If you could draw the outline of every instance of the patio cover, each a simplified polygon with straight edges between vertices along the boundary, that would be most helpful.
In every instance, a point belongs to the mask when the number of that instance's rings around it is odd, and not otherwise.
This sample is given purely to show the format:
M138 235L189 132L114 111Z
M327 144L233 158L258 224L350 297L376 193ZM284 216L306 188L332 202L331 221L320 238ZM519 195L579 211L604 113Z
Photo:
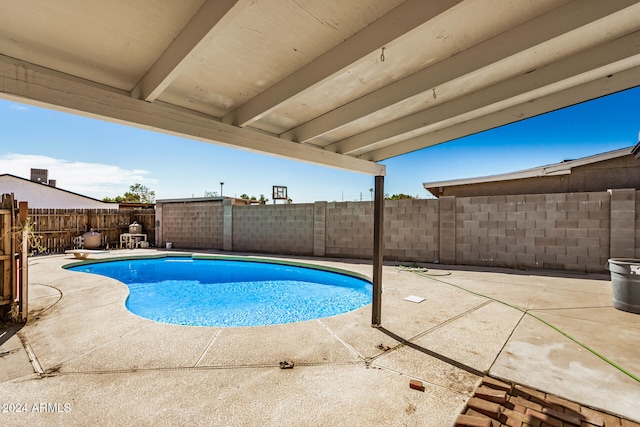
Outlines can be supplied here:
M376 209L382 209L384 165L379 161L640 85L640 5L637 0L547 0L525 1L483 0L178 0L55 0L0 0L0 97L193 139L368 174L376 176ZM381 264L382 212L376 225L374 264Z

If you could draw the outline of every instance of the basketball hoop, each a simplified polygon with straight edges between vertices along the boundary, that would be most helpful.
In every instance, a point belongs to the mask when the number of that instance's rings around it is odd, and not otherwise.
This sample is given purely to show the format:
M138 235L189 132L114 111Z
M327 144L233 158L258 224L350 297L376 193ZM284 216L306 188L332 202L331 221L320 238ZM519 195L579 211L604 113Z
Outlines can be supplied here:
M271 188L273 189L272 194L272 201L273 199L275 205L276 200L288 200L287 191L287 187L285 186L275 186L275 185Z

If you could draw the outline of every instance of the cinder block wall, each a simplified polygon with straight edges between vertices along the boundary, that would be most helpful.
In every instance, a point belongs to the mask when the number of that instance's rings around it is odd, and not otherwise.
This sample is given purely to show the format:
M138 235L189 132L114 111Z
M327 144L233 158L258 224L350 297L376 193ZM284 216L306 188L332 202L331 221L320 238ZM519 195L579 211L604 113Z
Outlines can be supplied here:
M163 246L167 242L172 242L175 248L212 249L223 250L223 205L207 202L195 202L193 203L164 203L159 211L161 220L160 227L161 233L157 233L156 245Z
M610 195L605 192L591 193L572 193L541 195L462 197L456 199L456 264L593 271L602 271L610 252L609 226L610 222Z
M313 253L314 215L314 204L278 204L280 205L233 206L233 234L232 238L234 251L242 251L287 254L309 255Z
M385 201L384 218L384 258L391 261L406 262L437 262L454 264L602 272L608 259L616 257L640 258L640 193L633 188L598 192L469 197L444 197L440 199ZM162 233L157 233L157 246L171 240L177 248L206 248L238 251L371 259L373 247L373 202L320 202L305 204L246 206L222 205L203 202L202 203L168 204L157 210L158 226Z
M385 200L384 221L384 258L388 260L399 261L423 262L427 260L433 261L438 260L439 254L439 201L433 200ZM372 257L370 252L368 258Z
M635 254L634 258L640 259L640 192L636 192L636 196L635 199L636 203L635 214Z
M373 248L373 202L332 202L326 204L325 251L325 256L371 259Z
M611 256L618 258L632 258L635 256L636 246L635 234L636 226L636 191L632 189L618 189L609 191L611 199L611 218L610 222L611 228Z
M438 200L386 200L384 211L384 256L386 260L420 262L438 260L439 244L439 219ZM327 202L326 215L326 233L325 256L371 259L373 247L373 202Z

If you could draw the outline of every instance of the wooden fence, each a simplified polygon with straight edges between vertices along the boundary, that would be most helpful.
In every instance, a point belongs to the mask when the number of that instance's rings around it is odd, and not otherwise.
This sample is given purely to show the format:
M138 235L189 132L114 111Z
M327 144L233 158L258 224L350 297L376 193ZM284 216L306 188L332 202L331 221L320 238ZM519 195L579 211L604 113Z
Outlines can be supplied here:
M81 236L86 232L93 230L100 233L102 238L102 247L106 249L118 247L120 235L129 231L129 225L135 222L141 224L149 242L155 242L155 209L29 209L29 220L35 234L42 237L40 248L36 248L37 252L54 253L61 253L74 247L74 238Z
M28 284L27 237L22 225L26 218L27 203L21 202L20 209L12 194L2 194L0 202L0 323L7 321L14 322L23 322L27 320Z

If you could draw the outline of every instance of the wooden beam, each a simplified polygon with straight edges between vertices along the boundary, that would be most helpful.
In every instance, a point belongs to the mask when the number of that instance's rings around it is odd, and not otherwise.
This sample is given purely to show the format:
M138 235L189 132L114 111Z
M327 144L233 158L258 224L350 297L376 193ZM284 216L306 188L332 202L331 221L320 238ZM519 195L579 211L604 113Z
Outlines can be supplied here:
M461 2L461 0L408 0L340 44L301 68L225 116L221 121L241 126L246 126L259 119L293 96L303 92L394 40L402 36Z
M449 58L392 83L371 93L335 109L321 116L282 134L281 137L301 142L306 142L365 116L371 114L422 93L430 91L434 88L523 51L586 25L605 16L635 4L635 0L616 0L608 2L595 2L588 0L575 0L483 42Z
M594 80L532 100L528 102L473 119L455 123L450 123L449 127L366 153L360 157L373 161L378 161L421 149L494 128L536 116L542 114L620 91L635 87L640 85L640 67L635 67Z
M420 132L420 128L434 128L444 128L458 116L475 114L479 116L536 99L536 93L544 92L544 88L575 77L578 82L583 74L594 70L602 76L611 74L619 61L623 61L636 52L636 61L626 61L627 67L640 66L640 31L576 54L530 72L522 74L477 91L421 111L327 146L325 149L345 154L350 154L366 148L371 144L379 144L383 141L413 132Z
M197 54L200 50L214 39L231 21L233 17L237 15L249 4L249 0L207 0L194 16L141 79L132 91L132 96L148 101L154 101L171 83L181 72L191 55Z
M220 122L216 118L159 102L150 103L130 97L128 92L121 91L0 55L0 97L41 106L71 113L169 134L177 136L238 149L242 149L294 160L372 175L384 175L386 169L384 165L327 151L320 148L288 141L266 133L247 128L245 129Z

